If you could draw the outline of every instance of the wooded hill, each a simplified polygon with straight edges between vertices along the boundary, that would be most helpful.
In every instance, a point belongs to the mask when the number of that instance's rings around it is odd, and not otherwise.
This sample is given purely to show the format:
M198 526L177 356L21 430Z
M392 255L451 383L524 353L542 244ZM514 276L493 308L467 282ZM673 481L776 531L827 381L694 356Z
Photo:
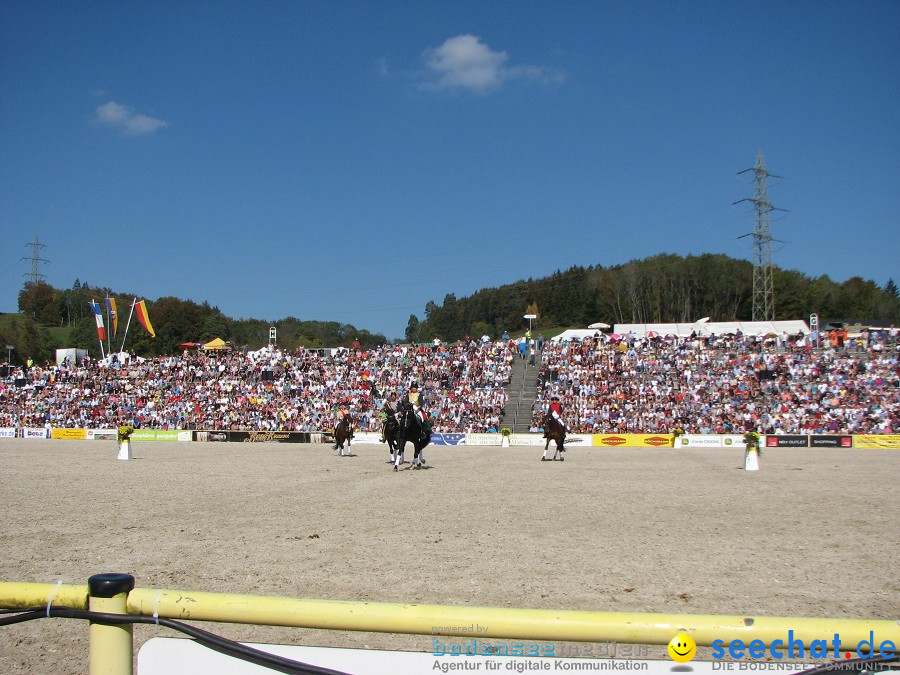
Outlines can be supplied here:
M407 340L427 341L437 337L450 342L465 336L495 335L505 329L516 331L528 325L522 315L536 313L538 327L585 327L594 322L633 323L691 322L707 316L716 321L748 320L752 318L753 268L750 262L714 254L684 257L664 254L611 267L573 267L542 279L529 279L491 289L484 289L466 298L459 299L448 293L441 306L429 301L422 323L415 314L410 317L406 333ZM815 312L824 320L835 319L900 323L900 296L892 279L882 289L873 282L854 277L838 285L826 276L811 278L799 272L775 269L773 273L775 320L805 319Z
M276 327L278 347L291 350L301 345L310 348L349 346L357 339L363 347L374 347L388 342L385 336L337 322L305 321L292 317L271 321L260 319L231 319L206 301L201 304L172 297L164 297L154 301L147 301L148 313L157 337L152 338L133 317L128 332L125 350L143 356L181 353L178 344L189 342L207 342L218 337L237 346L257 349L268 344L270 327ZM103 306L105 327L109 331L104 298L116 298L119 312L118 331L112 342L112 351L119 351L131 307L135 294L96 287L76 280L71 289L59 290L43 282L25 284L19 294L18 303L21 314L0 316L0 340L14 346L13 363L21 363L29 356L39 362L53 358L56 348L71 347L86 349L92 357L100 357L95 318L88 304L92 299Z
M747 261L711 254L684 257L665 254L610 267L573 267L541 279L522 280L461 298L447 293L441 305L429 301L422 320L411 314L405 333L406 341L457 340L465 336L498 335L504 330L521 331L527 324L522 315L537 314L537 327L550 337L555 327L583 327L598 321L609 323L689 322L708 315L717 321L748 320L752 317L752 265ZM356 340L365 348L387 343L385 336L337 322L303 321L292 316L274 321L258 319L230 319L215 306L171 297L146 302L157 337L153 340L134 319L129 330L126 349L143 356L177 353L183 342L204 342L217 337L252 350L267 344L271 325L277 328L278 345L283 349L349 346ZM55 348L72 347L87 349L92 356L99 356L96 326L87 301L115 297L119 305L119 331L112 350L118 351L134 293L94 287L76 280L71 289L60 290L42 282L25 284L19 295L19 314L0 316L0 346L13 345L13 363L22 363L28 356L39 362L53 358ZM798 272L775 269L773 276L776 319L806 319L815 312L824 320L835 319L900 323L900 294L892 279L882 288L857 276L839 284L824 276L812 278Z

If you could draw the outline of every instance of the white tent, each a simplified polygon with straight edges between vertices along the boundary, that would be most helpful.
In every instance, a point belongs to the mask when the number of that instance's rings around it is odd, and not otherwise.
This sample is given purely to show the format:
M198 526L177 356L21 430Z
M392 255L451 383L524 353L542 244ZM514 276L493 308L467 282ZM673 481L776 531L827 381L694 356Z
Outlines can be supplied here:
M703 322L685 323L635 324L615 324L612 332L624 335L632 334L636 337L642 337L652 330L662 336L673 335L680 337L688 337L693 333L703 336L733 334L740 330L742 334L751 336L771 334L780 335L785 332L789 335L808 334L810 330L806 322L802 320L788 320L782 321Z
M743 335L752 336L772 334L779 335L786 333L790 335L809 334L810 330L806 322L802 320L768 321L715 322L701 320L693 323L622 323L613 325L612 333L626 336L643 337L650 332L654 332L663 337L669 335L680 337L688 337L695 333L700 336L735 334L739 330ZM589 329L567 329L550 340L556 342L604 336L601 330Z

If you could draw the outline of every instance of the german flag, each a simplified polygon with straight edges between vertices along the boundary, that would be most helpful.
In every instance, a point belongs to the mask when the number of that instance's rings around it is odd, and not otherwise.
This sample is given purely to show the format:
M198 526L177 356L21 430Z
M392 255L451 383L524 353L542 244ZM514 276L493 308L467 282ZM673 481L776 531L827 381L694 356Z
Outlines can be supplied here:
M155 338L155 332L149 319L145 301L142 300L134 305L138 320L143 327L150 333L151 337Z

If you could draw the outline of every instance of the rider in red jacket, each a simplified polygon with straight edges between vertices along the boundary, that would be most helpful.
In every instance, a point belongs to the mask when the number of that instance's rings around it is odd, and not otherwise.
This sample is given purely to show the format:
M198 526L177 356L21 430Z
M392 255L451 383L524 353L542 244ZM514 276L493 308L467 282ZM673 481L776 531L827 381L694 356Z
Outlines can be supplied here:
M549 407L548 414L560 423L567 433L569 430L562 416L562 406L558 397L555 396L551 398L551 402Z

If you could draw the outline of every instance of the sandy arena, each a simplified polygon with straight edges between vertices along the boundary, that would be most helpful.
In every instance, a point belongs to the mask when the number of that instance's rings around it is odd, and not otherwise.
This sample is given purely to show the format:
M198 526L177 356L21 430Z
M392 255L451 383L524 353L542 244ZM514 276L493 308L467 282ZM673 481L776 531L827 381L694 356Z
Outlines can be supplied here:
M326 445L194 443L135 443L133 461L118 461L115 442L0 440L1 581L82 583L99 571L133 573L140 587L350 600L591 610L899 619L900 615L900 450L765 449L759 472L743 472L742 450L571 448L564 463L540 461L540 448L428 447L429 470L391 472L384 446L352 446L356 456L341 459ZM87 622L46 619L0 628L0 673L86 673L88 661ZM231 638L248 641L429 651L430 637L213 624L199 624ZM178 635L157 627L135 626L135 648L154 635ZM665 658L665 647L650 647L650 657Z

